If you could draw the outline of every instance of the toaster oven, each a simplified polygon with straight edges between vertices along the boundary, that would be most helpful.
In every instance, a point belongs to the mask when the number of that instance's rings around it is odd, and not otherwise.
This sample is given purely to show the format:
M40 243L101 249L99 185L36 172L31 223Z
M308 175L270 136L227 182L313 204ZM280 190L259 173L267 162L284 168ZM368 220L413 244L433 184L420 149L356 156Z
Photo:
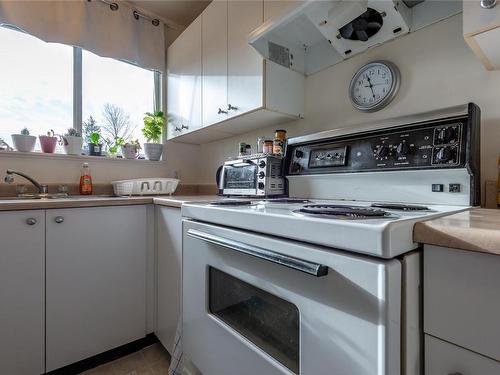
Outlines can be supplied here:
M222 195L241 196L272 196L285 194L285 184L282 169L282 159L274 156L257 155L246 158L241 158L236 160L226 161L222 167L219 179L219 190Z

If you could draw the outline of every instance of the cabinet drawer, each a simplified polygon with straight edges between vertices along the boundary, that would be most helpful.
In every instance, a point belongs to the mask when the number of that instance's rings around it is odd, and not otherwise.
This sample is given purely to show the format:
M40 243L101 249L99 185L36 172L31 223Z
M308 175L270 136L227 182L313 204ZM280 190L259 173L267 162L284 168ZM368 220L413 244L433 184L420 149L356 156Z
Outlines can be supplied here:
M435 338L431 336L425 335L425 375L445 375L449 374L466 375L487 375L500 374L500 362L491 359Z
M481 253L457 250L433 246L425 246L424 253L424 331L429 334L494 359L500 361L500 326L499 322L500 312L500 256Z

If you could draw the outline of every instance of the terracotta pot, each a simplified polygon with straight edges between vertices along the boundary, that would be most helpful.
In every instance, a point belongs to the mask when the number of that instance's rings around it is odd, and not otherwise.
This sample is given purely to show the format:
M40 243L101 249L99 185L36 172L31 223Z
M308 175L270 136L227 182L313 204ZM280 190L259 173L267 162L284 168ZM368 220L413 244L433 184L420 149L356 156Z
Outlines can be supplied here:
M58 139L58 137L53 137L42 135L40 135L39 138L41 148L44 153L54 153L57 145Z

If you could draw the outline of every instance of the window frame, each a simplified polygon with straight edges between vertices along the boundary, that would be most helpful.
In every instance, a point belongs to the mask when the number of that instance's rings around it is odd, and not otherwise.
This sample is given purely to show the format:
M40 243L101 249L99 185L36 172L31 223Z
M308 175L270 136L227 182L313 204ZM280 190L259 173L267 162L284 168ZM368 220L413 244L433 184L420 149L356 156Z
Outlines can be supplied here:
M83 49L80 47L73 46L73 106L72 110L73 114L73 127L82 135L83 119L83 67L82 63L83 59ZM154 100L153 109L155 111L159 111L166 107L164 102L163 104L164 95L166 88L164 87L162 73L152 69L154 80L154 91L153 96ZM36 37L13 25L7 24L0 24L0 27L10 29L36 38ZM164 131L163 136L162 143L165 143L166 137L166 131ZM121 61L138 67L139 66L126 61Z

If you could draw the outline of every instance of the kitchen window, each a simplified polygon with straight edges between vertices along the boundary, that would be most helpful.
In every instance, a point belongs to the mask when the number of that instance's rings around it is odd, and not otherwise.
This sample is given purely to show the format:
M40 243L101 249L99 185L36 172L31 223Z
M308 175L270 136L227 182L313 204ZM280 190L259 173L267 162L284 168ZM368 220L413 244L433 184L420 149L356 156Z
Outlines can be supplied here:
M38 136L52 130L57 134L63 134L68 128L73 127L82 132L84 137L96 130L100 130L102 137L112 142L117 138L122 138L126 141L138 139L140 143L146 142L141 133L144 114L161 108L161 74L123 61L101 57L80 48L56 43L48 43L12 27L0 27L0 127L0 137L11 144L11 134L18 133L26 126L34 136Z
M57 133L62 133L69 127L73 126L72 94L73 90L73 47L55 43L47 43L27 34L10 28L0 27L0 137L11 144L11 134L20 132L23 128L27 127L33 136L43 134L52 129Z

